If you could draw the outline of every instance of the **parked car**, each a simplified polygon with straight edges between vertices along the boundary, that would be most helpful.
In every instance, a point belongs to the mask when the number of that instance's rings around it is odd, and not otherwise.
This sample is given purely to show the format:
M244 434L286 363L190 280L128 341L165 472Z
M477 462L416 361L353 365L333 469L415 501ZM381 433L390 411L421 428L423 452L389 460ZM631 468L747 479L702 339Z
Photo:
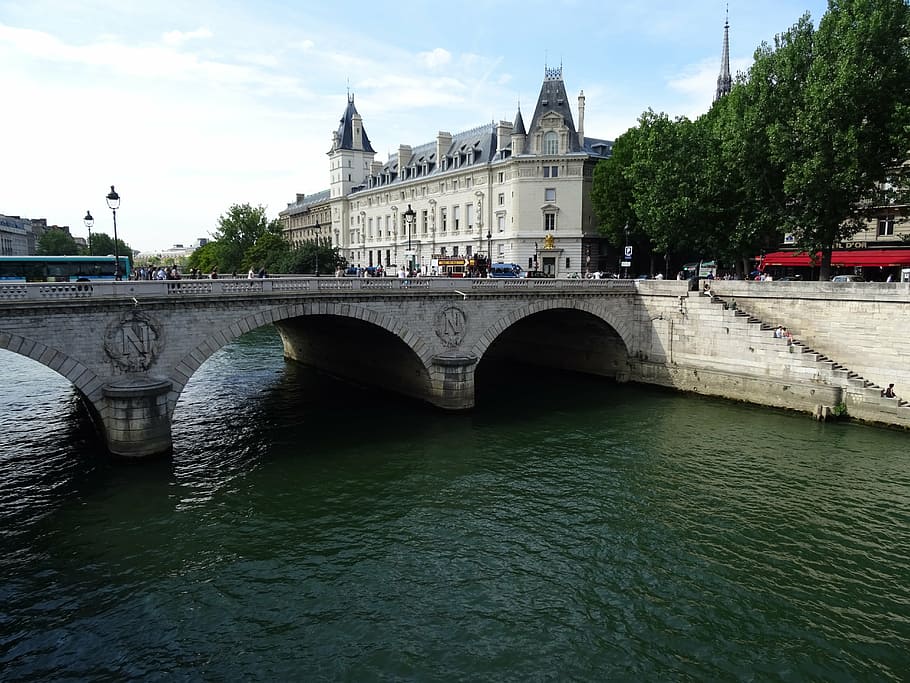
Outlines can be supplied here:
M865 280L862 276L856 275L847 274L845 275L837 275L831 278L831 282L865 282Z

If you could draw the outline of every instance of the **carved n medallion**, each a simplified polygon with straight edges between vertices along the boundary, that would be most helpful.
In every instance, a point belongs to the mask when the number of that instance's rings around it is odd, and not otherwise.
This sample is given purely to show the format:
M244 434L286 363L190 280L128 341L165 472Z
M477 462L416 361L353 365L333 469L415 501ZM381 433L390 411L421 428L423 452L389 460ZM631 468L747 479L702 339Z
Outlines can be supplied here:
M467 326L467 317L464 311L458 306L451 305L444 308L438 313L435 320L434 329L437 336L446 347L456 347L463 341Z
M151 316L138 309L134 309L108 326L104 339L104 351L115 366L126 372L146 372L155 361L163 345L161 324Z

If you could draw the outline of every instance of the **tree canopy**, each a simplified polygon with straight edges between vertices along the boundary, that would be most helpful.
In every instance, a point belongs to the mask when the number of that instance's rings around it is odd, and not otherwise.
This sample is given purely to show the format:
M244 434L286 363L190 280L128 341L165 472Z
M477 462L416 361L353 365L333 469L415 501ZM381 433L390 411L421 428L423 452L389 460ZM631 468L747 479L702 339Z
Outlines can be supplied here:
M739 76L730 93L695 121L646 111L636 127L616 139L612 159L601 162L595 172L591 198L604 235L615 245L623 225L629 225L654 253L697 253L719 258L741 270L757 252L779 245L785 232L792 235L799 249L822 254L819 277L827 279L833 246L856 232L887 181L897 174L910 149L910 6L905 0L829 0L829 8L815 29L807 13L770 44L760 45L750 71Z
M36 251L38 255L75 255L79 253L79 248L73 237L67 231L59 229L50 229L45 232L38 238Z
M265 206L252 207L249 203L232 205L218 220L218 226L213 235L214 251L219 269L223 272L245 272L252 264L247 254L261 237L268 233L280 236L281 231L278 219L268 221Z

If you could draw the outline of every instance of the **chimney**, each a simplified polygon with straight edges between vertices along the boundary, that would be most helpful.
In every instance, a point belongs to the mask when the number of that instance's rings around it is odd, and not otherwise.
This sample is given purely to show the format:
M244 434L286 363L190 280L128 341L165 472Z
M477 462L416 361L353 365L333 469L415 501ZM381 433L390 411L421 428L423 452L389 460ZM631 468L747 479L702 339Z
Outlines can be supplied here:
M584 146L584 126L585 104L585 97L582 89L579 94L578 101L578 127L577 129L579 145L583 150Z
M399 159L399 168L400 170L406 167L409 163L412 157L412 150L411 146L402 144L399 147L398 155Z
M452 143L452 134L444 131L439 131L437 137L436 156L437 170L443 170L443 158L451 147Z
M502 153L509 145L511 141L511 136L513 127L511 122L505 121L500 121L497 127L497 152Z

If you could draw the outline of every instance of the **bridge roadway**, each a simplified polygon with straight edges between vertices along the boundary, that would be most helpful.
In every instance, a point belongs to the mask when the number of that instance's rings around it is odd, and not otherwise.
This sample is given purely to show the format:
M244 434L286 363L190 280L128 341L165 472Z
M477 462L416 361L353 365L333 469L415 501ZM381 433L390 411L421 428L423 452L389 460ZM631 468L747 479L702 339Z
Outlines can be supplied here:
M473 407L475 370L481 358L497 356L622 379L628 376L627 359L641 354L650 320L641 303L638 282L622 280L391 278L338 278L328 277L76 283L9 283L0 285L0 347L32 358L69 379L89 405L111 452L129 456L142 456L171 450L171 421L180 393L198 367L219 349L250 330L274 323L282 338L285 356L362 384L377 385L453 411ZM685 283L673 283L661 296L676 308Z

